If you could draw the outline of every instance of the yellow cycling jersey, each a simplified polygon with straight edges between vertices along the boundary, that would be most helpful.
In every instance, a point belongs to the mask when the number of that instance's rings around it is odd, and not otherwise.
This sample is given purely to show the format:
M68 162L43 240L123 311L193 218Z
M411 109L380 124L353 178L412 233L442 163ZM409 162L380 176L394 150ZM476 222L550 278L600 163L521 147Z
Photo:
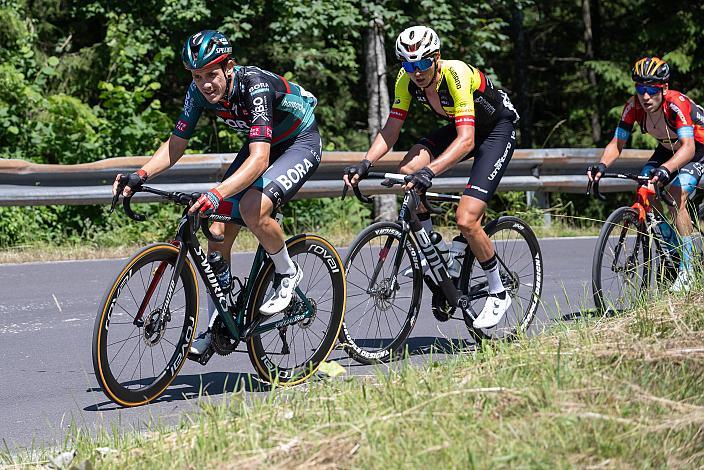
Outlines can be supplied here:
M402 67L398 73L395 85L395 95L389 118L405 120L413 98L442 118L454 122L456 126L468 125L475 126L479 134L487 135L500 118L509 119L515 124L520 117L505 92L495 87L492 81L478 69L458 60L442 60L441 65L441 75L435 88L445 114L440 114L431 106L424 90L416 86Z

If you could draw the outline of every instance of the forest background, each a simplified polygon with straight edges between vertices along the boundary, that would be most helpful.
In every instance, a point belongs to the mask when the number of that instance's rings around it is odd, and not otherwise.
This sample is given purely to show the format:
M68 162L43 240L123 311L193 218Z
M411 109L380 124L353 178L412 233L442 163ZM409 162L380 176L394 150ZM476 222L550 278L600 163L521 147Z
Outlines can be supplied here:
M182 107L185 91L191 79L179 58L184 40L200 29L218 29L231 38L237 63L256 65L280 74L310 90L320 101L316 113L326 150L366 150L369 142L367 56L375 53L366 39L374 24L384 40L386 80L390 93L399 65L392 50L396 34L412 24L432 25L442 39L442 57L463 60L480 68L508 93L521 116L518 142L520 148L573 147L603 147L611 138L621 110L633 88L629 73L634 60L649 53L665 58L673 68L671 86L704 104L704 4L675 0L660 2L640 0L493 0L480 2L461 0L374 1L354 0L266 0L262 1L146 0L102 1L0 0L0 156L42 163L72 164L130 155L149 155L167 138ZM115 244L169 238L173 224L136 224L108 214L105 206L0 207L0 248L48 242L63 243ZM295 201L286 209L294 221L289 230L316 229L335 222L343 212L358 226L367 224L371 212L357 202L334 199ZM244 140L205 112L190 143L190 153L236 152ZM578 195L556 195L552 199L563 215L602 219L609 207ZM438 121L415 104L396 149L408 149L417 138L436 126ZM522 194L502 193L492 204L492 210L528 211ZM160 220L176 220L175 208L150 204L145 210ZM654 141L636 131L628 145L637 148L654 148Z

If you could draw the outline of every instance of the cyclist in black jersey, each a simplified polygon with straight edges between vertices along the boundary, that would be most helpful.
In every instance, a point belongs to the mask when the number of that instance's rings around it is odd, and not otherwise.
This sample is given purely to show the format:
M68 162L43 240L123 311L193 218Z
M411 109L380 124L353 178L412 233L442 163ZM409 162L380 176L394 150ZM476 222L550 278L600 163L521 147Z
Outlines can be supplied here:
M191 36L184 45L181 58L186 69L191 72L193 80L186 93L183 110L170 137L141 169L129 176L129 182L123 193L126 197L136 187L171 167L182 157L203 109L212 110L226 125L247 135L246 141L226 173L223 181L201 196L189 211L205 214L220 213L236 218L241 225L213 223L211 229L214 234L224 236L223 243L209 242L207 250L223 252L227 260L240 226L245 225L252 231L272 259L275 267L275 293L265 300L260 310L263 314L270 315L281 312L288 306L295 288L302 279L302 271L289 257L281 228L271 216L274 209L291 198L318 167L322 155L321 141L313 112L317 102L314 96L299 86L278 75L255 67L236 65L232 55L232 44L221 32L206 29ZM211 335L209 329L192 344L191 354L201 355L210 347ZM211 324L216 310L209 297L208 310ZM119 174L112 191L117 192Z
M412 100L417 100L426 108L449 123L421 139L403 158L399 170L406 175L407 187L414 187L418 191L424 191L431 187L433 177L447 170L460 161L473 157L474 161L464 193L456 213L458 227L464 237L455 237L449 257L455 258L464 253L467 239L471 249L488 276L490 294L482 311L473 323L476 328L488 328L497 325L510 305L511 300L501 281L494 247L482 227L482 219L489 200L497 188L515 148L516 124L519 117L508 96L477 68L456 60L441 60L439 38L432 29L424 26L414 26L403 31L396 40L396 54L402 65L396 80L394 101L389 118L369 149L363 161L346 169L343 179L347 185L354 185L368 173L370 167L387 153L397 141ZM418 213L423 226L428 233L433 229L429 212ZM447 247L442 240L438 250L447 252ZM458 275L459 271L450 270L450 274Z

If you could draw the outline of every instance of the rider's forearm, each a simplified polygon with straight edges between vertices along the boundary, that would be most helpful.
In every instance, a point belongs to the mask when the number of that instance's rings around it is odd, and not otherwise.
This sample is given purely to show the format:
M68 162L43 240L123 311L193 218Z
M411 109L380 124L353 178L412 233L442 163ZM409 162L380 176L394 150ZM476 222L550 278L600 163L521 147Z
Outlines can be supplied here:
M370 161L372 164L388 153L397 141L400 133L402 122L390 117L386 124L376 136L371 146L365 155L365 159Z
M142 168L147 174L150 179L166 170L175 164L183 155L188 144L188 140L172 135L167 141L162 144L152 157Z
M225 198L232 196L239 193L252 185L264 172L268 167L269 151L260 150L251 153L241 166L229 177L214 188Z
M682 144L680 147L669 160L662 165L668 169L671 173L677 171L690 162L695 152L695 145L693 139L686 138L681 140Z
M431 161L431 162L428 166L436 176L446 171L455 165L474 149L475 144L473 138L464 138L466 139L456 138L439 157Z
M605 164L609 168L619 157L623 149L625 142L619 140L614 137L605 148L602 156L600 162Z

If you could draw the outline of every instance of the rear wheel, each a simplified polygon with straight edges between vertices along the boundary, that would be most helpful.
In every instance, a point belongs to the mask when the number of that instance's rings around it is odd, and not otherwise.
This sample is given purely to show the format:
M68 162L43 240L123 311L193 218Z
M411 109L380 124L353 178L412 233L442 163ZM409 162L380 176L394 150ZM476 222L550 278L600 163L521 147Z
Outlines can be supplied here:
M502 282L512 300L511 305L499 323L492 328L478 329L472 326L473 318L463 315L471 336L476 340L487 339L512 339L528 329L534 318L541 299L543 276L543 260L538 240L529 225L517 217L505 216L486 224L485 231L492 241L499 263L499 270ZM488 294L488 280L477 259L470 252L463 267L460 283L463 293L469 297L471 309L477 314L482 310Z
M92 347L94 371L100 385L108 398L122 406L135 406L147 403L161 395L174 379L183 365L198 321L198 296L195 273L192 265L187 258L174 286L169 287L179 250L175 246L167 244L156 244L145 248L130 259L106 293L101 303L95 322ZM166 295L172 295L167 312L161 310Z
M263 320L261 324L289 319L292 323L251 337L247 340L249 356L258 374L264 381L281 385L294 385L302 382L315 373L322 362L326 360L336 344L345 314L346 286L343 264L335 248L323 238L315 235L300 235L286 241L290 257L303 270L303 277L288 308L284 312ZM251 302L248 311L250 321L260 316L259 309L265 299L273 293L274 264L268 258L255 280ZM295 318L308 311L307 301L312 309L312 317L296 321Z

